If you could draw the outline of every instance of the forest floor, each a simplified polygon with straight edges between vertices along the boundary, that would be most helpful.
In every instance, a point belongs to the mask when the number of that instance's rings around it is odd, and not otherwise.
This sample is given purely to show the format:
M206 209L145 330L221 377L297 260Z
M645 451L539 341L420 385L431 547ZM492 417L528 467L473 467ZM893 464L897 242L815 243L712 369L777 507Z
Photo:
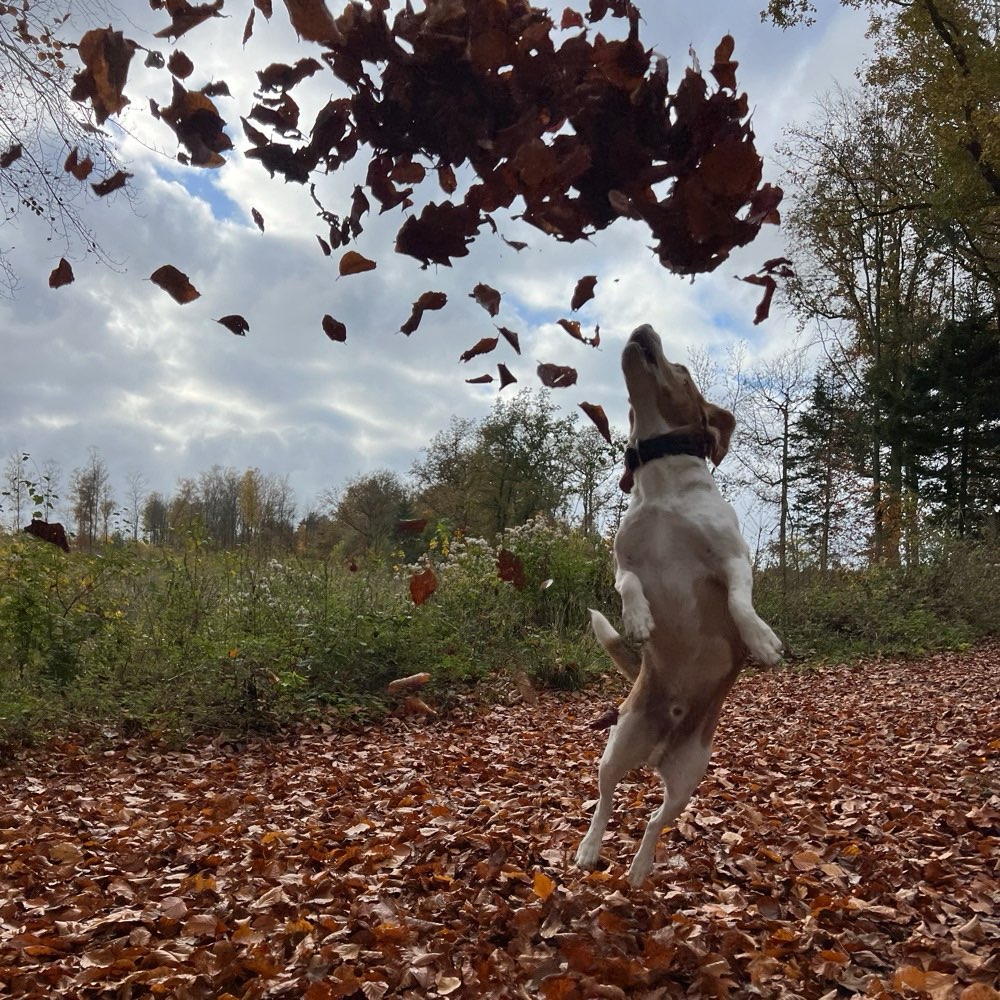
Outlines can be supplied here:
M651 774L635 772L623 783L605 845L606 870L585 874L570 865L596 796L596 764L607 735L587 727L613 704L621 689L567 695L543 694L532 704L464 708L437 719L392 718L347 732L323 725L240 746L214 741L175 752L138 741L84 748L67 742L27 752L0 773L0 996L226 998L540 997L546 1000L695 997L928 997L934 1000L998 1000L1000 941L1000 646L906 662L886 660L813 671L780 670L741 677L724 710L709 772L675 829L662 835L655 871L640 890L629 888L623 873L660 792Z

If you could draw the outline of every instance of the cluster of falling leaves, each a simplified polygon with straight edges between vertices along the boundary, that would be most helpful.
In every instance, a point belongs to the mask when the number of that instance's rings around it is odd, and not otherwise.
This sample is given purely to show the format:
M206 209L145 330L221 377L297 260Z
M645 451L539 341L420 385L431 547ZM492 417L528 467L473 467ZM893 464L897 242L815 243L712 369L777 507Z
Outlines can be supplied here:
M257 159L272 176L307 185L315 174L333 172L362 153L369 156L364 184L356 186L347 211L332 212L310 190L327 230L316 239L327 257L360 237L371 206L405 212L394 250L428 264L452 265L484 228L498 234L497 212L513 212L546 235L564 241L580 241L623 217L647 226L661 264L680 275L711 271L756 236L761 224L777 222L782 190L763 181L745 94L738 92L733 38L725 36L714 51L711 88L696 61L671 85L667 64L639 40L640 11L632 0L591 0L586 14L567 8L559 20L524 0L489 4L476 0L429 0L421 11L408 4L392 13L387 0L353 0L334 18L323 0L284 0L288 18L301 39L317 49L294 64L273 63L259 71L254 105L241 122L249 158ZM187 86L197 67L181 48L168 57L146 49L146 65L168 70L173 81L169 105L150 100L150 112L176 133L182 162L197 167L220 167L233 144L214 98L230 94L226 82L213 79L196 89ZM73 98L91 104L98 126L123 109L130 62L141 46L113 27L88 30L77 47L82 67L74 79ZM156 37L175 41L210 18L223 17L223 0L196 4L183 0L149 0L169 18ZM291 91L326 67L350 95L331 98L308 124ZM158 268L150 279L183 305L200 295L183 271L171 264ZM766 317L777 278L791 275L783 258L744 278L765 290L754 322ZM568 365L542 363L535 373L547 387L575 385L577 372ZM414 333L425 310L444 307L444 293L429 291L419 298L401 332ZM338 260L342 277L376 269L377 262L350 248ZM244 46L254 33L256 16L273 17L273 0L255 0L241 34ZM83 182L94 166L72 149L64 168ZM122 171L91 185L101 197L125 185L130 175ZM611 41L596 28L608 17L627 23L626 37ZM346 324L326 313L321 328L333 341L347 340ZM245 316L230 313L217 321L239 336L251 329ZM600 338L583 334L577 321L559 321L570 337L596 348ZM72 266L63 258L49 278L54 288L73 281ZM494 349L497 337L485 337L461 356L465 361ZM595 275L579 282L573 308L594 294ZM517 381L506 362L497 365L500 388ZM516 334L499 326L499 332L519 354ZM472 180L460 191L456 171L461 167ZM264 216L252 207L254 223L264 231ZM0 165L20 153L11 146ZM495 304L476 295L493 316ZM526 244L501 237L516 251ZM493 382L490 373L466 381Z
M630 889L623 875L660 792L647 772L635 772L622 784L600 871L585 874L570 867L596 793L596 765L604 740L588 723L622 693L616 681L597 692L560 696L537 692L491 708L472 704L419 721L408 714L370 727L311 727L278 740L235 746L205 740L183 752L159 748L155 740L115 741L91 750L66 742L32 752L5 769L0 816L0 994L15 996L233 998L538 997L548 1000L862 996L932 1000L998 1000L1000 817L996 704L1000 646L972 652L823 669L752 674L740 679L723 711L712 767L675 829L662 837L655 871L642 889Z

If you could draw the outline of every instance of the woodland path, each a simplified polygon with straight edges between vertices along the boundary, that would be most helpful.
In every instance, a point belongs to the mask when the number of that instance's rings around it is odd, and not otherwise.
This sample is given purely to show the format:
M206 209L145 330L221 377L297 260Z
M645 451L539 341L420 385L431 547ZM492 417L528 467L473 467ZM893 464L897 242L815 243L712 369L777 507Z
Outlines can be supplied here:
M133 742L90 751L70 744L30 752L0 772L0 997L231 998L540 997L549 1000L681 997L929 997L933 1000L998 1000L1000 975L1000 646L907 662L885 661L806 672L781 670L742 677L724 710L710 772L674 831L662 836L657 868L642 890L628 888L623 872L660 791L646 772L623 783L605 848L606 871L584 875L569 866L596 795L596 761L607 735L588 728L620 692L540 696L537 703L462 711L427 722L399 718L347 733L316 727L281 740L236 747L209 742L179 753Z

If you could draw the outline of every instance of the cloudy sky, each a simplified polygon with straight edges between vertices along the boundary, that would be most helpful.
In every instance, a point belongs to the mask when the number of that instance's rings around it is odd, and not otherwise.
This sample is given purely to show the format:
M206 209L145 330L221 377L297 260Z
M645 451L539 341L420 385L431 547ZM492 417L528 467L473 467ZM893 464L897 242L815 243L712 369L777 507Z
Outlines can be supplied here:
M778 350L793 338L795 322L776 313L761 328L751 326L758 290L734 280L782 251L781 234L773 227L711 275L692 282L666 273L649 250L646 230L622 219L591 242L563 246L516 221L501 223L501 234L530 245L519 253L486 234L452 268L421 270L418 262L388 251L402 218L396 212L370 220L356 248L379 263L375 271L339 279L336 254L324 258L315 235L325 231L304 188L270 179L258 163L242 159L243 135L230 128L236 148L220 171L180 168L173 134L148 114L148 96L169 103L170 77L144 69L140 52L125 92L133 98L121 140L134 196L85 201L82 208L115 267L75 253L75 283L51 291L46 278L66 249L23 215L0 229L0 248L8 252L22 282L14 299L1 298L0 460L19 452L60 465L65 480L98 449L123 500L128 477L140 472L151 489L170 495L177 480L217 465L288 476L301 513L315 504L318 493L362 472L385 466L403 473L452 415L480 417L493 406L498 389L463 382L506 361L523 386L535 387L537 361L575 365L580 383L554 397L569 410L584 400L603 405L613 424L623 425L626 408L618 364L619 346L635 326L649 321L662 333L668 353L681 359L694 346L723 355L730 344L745 339L756 358ZM675 81L694 49L706 67L722 34L735 36L738 84L748 92L766 179L781 180L771 153L787 124L809 118L813 100L840 81L848 85L866 50L864 16L824 0L814 27L784 32L759 22L759 1L703 0L696 4L645 0L642 40L669 59ZM231 124L248 113L256 69L312 53L294 39L280 2L269 24L260 17L245 50L238 44L252 0L227 0L227 18L209 22L180 40L196 68L187 85L199 88L210 77L225 80L236 99L218 98L219 110ZM498 322L520 333L523 357L502 350L462 366L458 356L482 337L495 335L494 322L467 294L481 280L503 292ZM568 312L575 281L583 274L598 274L597 296L576 315L588 330L599 323L603 345L596 351L572 341L555 323ZM117 0L125 15L114 23L145 47L170 49L151 34L166 21L137 0ZM203 295L181 307L147 279L165 262L183 269ZM409 339L398 332L417 296L430 289L447 292L448 308L427 314ZM319 74L293 92L303 106L325 102L338 86L332 75ZM347 208L356 176L322 179L325 201ZM321 331L325 312L347 324L347 343L332 343ZM213 320L236 312L252 324L248 337L236 337ZM252 222L251 207L264 215L265 234Z

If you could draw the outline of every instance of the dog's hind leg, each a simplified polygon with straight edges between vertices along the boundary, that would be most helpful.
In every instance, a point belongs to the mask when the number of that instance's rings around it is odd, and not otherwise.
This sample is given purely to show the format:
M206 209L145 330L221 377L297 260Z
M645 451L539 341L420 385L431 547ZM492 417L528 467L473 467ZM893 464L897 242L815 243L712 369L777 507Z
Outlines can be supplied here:
M588 870L596 867L599 859L603 837L612 813L614 793L618 783L627 771L643 763L648 755L650 748L645 724L636 713L627 713L620 717L618 724L611 728L608 742L600 761L598 775L599 799L588 831L581 843L576 854L576 866Z
M671 824L684 809L704 775L707 768L711 752L711 741L706 746L696 732L670 753L656 768L664 785L664 799L662 805L650 819L637 852L628 871L628 880L633 887L641 885L652 869L658 840L663 829Z

